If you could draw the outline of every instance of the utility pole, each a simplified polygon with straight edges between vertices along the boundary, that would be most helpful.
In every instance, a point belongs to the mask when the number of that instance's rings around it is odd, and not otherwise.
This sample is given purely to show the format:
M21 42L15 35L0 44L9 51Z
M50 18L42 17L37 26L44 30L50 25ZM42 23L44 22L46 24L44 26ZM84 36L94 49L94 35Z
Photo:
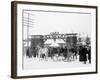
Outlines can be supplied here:
M30 34L31 30L30 32L30 27L33 27L34 26L33 22L34 24L33 20L34 22L34 16L31 11L23 11L23 17L22 18L23 22L22 20L23 24L22 22L23 26L23 51L26 51L26 54L28 49L28 53L29 53L30 49L29 47L31 47L30 44L31 43ZM27 54L29 55L31 54L29 54ZM30 12L31 12L31 13L30 14Z
M29 28L32 27L33 27L33 22L34 24L32 17L34 15L28 12L25 12L24 10L24 18L23 16L24 20L23 23L24 21L23 25L24 23L24 28L27 27L27 31L26 29L27 33L26 31L27 35L27 41L26 39L27 43L27 48L29 45L30 40L29 42L30 39L29 38L30 34L28 33L30 33ZM24 33L24 35L25 35L25 34Z

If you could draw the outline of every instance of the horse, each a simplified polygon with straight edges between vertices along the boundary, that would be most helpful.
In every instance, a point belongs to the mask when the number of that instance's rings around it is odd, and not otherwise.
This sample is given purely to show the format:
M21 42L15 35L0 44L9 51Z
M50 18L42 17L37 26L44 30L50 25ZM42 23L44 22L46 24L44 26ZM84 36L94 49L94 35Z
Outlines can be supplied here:
M39 47L38 52L38 54L39 60L43 59L47 60L48 56L48 48L44 47Z

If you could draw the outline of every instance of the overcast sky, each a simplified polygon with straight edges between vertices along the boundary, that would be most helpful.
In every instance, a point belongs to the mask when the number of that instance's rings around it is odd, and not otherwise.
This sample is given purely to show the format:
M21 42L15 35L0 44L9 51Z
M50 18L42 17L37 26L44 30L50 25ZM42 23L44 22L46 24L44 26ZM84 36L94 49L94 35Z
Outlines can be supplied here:
M73 32L78 33L85 34L89 36L91 35L91 14L73 13L69 13L65 12L67 13L53 12L42 12L38 11L40 12L36 11L28 11L26 12L33 14L28 17L33 20L32 23L33 21L32 25L33 24L31 28L30 26L29 33L31 35L40 35L49 34L51 32L57 32L66 34L67 33L75 33ZM24 36L27 35L27 28L28 27L24 26ZM27 17L27 15L24 15L24 17ZM30 24L31 26L31 21Z

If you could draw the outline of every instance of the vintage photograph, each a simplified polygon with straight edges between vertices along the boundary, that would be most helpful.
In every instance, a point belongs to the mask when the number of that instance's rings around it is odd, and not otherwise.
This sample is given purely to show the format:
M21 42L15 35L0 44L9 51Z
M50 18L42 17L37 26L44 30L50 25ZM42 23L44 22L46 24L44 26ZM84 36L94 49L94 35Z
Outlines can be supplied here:
M13 79L14 78L33 77L58 76L69 75L82 74L86 74L97 73L97 7L95 6L74 5L62 4L44 3L32 2L27 2L15 1L13 2L12 3L12 49L11 61L12 70L11 70Z
M84 67L91 66L91 15L90 13L78 12L68 12L52 11L34 10L23 10L22 14L23 16L22 23L23 21L23 69L42 69L55 68L59 68L76 67Z

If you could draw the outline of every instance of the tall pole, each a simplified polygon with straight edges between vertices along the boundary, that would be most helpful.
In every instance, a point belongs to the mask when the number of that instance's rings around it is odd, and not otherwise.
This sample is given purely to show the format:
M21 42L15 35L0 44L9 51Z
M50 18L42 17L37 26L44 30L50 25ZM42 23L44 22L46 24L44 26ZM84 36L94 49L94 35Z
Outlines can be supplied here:
M27 27L27 48L29 45L29 14L28 12L28 16Z
M27 12L24 11L24 14L23 19L24 17L23 21L24 19L23 24L25 28L24 29L25 31L23 32L27 34L24 34L25 39L24 37L25 40L26 38L25 43L26 41L26 47L25 45L24 48L27 47L25 48L29 49L30 41L30 37L29 39L30 33L30 28L28 27L32 27L32 23L33 23L31 18L30 15L33 15L31 13ZM29 51L30 50L28 50L28 51Z

